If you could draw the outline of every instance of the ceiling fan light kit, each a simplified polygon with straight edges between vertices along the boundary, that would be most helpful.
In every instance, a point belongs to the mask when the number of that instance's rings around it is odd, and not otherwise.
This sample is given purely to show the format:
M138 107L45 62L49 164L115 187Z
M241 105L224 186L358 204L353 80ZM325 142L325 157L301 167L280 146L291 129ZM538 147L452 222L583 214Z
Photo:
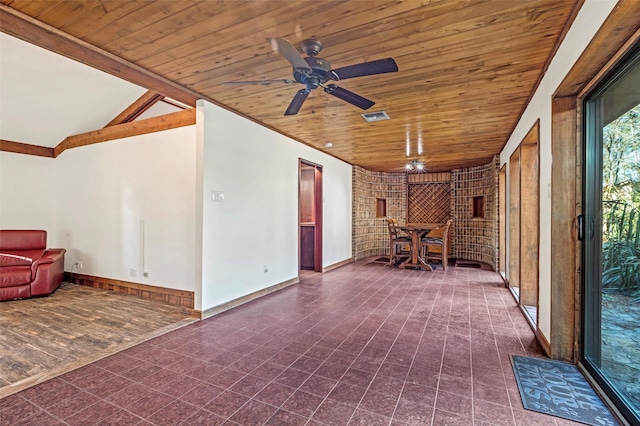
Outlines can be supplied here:
M251 84L262 84L281 83L288 84L296 82L306 86L297 92L285 112L284 116L296 115L299 111L311 91L321 87L327 93L364 110L373 106L375 102L334 84L325 84L330 80L337 81L364 76L395 72L399 71L394 58L387 58L344 67L332 70L330 62L317 56L324 46L318 39L307 39L302 42L301 48L308 56L303 58L288 40L280 38L268 38L267 40L274 50L278 51L293 66L293 79L247 81L222 83L228 86L233 86Z
M421 172L425 171L425 162L421 160L418 160L414 159L405 164L405 170L408 172Z

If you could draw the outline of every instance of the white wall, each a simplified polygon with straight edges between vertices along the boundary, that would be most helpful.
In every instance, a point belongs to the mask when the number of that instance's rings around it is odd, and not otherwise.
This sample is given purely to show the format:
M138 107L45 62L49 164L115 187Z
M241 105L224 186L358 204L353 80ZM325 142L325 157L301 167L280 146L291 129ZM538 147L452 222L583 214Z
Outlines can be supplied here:
M198 167L201 183L199 197L202 204L202 234L202 300L196 300L196 309L206 310L245 295L294 278L298 276L298 161L302 158L323 166L323 267L351 258L351 166L345 163L207 102L199 101L197 118L198 150L202 150L202 162ZM212 202L211 191L224 191L224 202ZM263 272L265 264L269 271Z
M352 167L327 155L319 155L320 153L300 144L301 157L323 165L323 255L323 267L330 266L348 259L352 258Z
M0 152L0 228L43 228L49 231L49 245L67 248L65 271L192 291L196 294L196 309L205 310L257 291L298 277L298 165L301 158L323 166L323 266L329 266L351 258L352 210L351 166L343 162L209 103L199 102L197 125L70 149L55 159ZM211 202L211 193L224 190L225 202ZM141 220L144 225L144 257L141 252ZM82 262L82 271L72 267L77 260ZM149 276L143 277L143 260ZM130 270L135 268L137 276L131 276Z
M509 161L511 155L537 120L540 119L540 224L547 224L551 222L551 203L550 192L552 159L551 148L551 103L552 95L616 4L616 0L587 0L584 4L551 63L537 91L531 100L500 156L501 166ZM549 340L551 327L551 241L550 226L540 226L540 253L539 266L540 276L539 287L538 328ZM509 206L508 196L509 192L509 177L507 176L507 206ZM507 228L507 251L509 247L508 225ZM507 207L507 224L509 220L509 211Z
M59 246L55 234L56 227L54 210L57 188L55 183L56 171L55 159L5 152L0 152L0 229L42 229L48 231L48 246Z
M65 259L65 270L103 277L190 291L196 291L195 270L195 154L195 125L71 149L66 151L54 160L57 168L57 178L50 181L51 186L58 187L55 213L57 220L57 242L68 250ZM144 221L144 257L141 251L141 221ZM75 261L82 261L84 268L80 271L71 268ZM150 276L143 277L143 263ZM136 269L137 276L131 276L130 269Z
M54 148L66 137L98 129L104 126L121 111L145 93L146 89L97 69L6 34L0 32L0 139L27 143Z

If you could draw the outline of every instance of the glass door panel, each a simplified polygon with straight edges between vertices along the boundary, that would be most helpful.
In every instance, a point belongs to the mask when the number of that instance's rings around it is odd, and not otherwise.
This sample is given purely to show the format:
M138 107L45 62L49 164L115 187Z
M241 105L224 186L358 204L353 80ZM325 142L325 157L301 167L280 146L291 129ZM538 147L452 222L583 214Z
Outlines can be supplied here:
M640 56L637 51L585 101L584 218L582 222L583 246L583 322L582 363L624 415L633 423L640 420Z

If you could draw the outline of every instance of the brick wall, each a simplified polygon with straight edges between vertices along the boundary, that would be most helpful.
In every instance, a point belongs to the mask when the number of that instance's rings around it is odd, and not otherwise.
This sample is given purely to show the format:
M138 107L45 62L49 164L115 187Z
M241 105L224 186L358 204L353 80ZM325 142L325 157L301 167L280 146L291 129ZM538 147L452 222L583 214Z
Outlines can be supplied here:
M372 256L379 256L388 255L389 239L386 218L396 218L401 225L405 223L407 212L406 187L407 189L406 173L385 173L369 171L355 165L352 170L353 178L353 237L353 259L357 260ZM380 217L376 217L376 199L382 199L386 200L387 217Z
M492 162L486 165L472 168L452 170L450 174L451 183L451 192L450 196L452 225L452 256L458 259L472 260L487 263L495 269L498 263L498 189L499 159L496 155ZM386 199L387 217L396 218L401 225L405 223L407 216L407 175L403 173L390 173L372 172L354 165L353 169L353 258L357 260L372 256L387 256L389 238L385 217L376 217L376 199ZM483 218L473 218L473 198L483 196Z
M453 256L458 259L473 260L487 263L495 269L498 263L498 191L499 159L496 155L492 162L486 165L472 168L452 170L451 175L451 214L454 219ZM483 197L484 211L483 217L473 217L473 197Z

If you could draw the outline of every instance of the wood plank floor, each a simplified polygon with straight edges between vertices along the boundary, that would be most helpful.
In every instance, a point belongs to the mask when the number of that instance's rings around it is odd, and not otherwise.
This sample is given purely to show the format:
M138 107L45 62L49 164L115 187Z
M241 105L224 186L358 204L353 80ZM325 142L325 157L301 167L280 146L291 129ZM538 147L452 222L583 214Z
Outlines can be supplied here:
M117 293L68 283L64 283L55 293L47 297L5 302L0 303L0 398L49 379L195 321L190 310Z

